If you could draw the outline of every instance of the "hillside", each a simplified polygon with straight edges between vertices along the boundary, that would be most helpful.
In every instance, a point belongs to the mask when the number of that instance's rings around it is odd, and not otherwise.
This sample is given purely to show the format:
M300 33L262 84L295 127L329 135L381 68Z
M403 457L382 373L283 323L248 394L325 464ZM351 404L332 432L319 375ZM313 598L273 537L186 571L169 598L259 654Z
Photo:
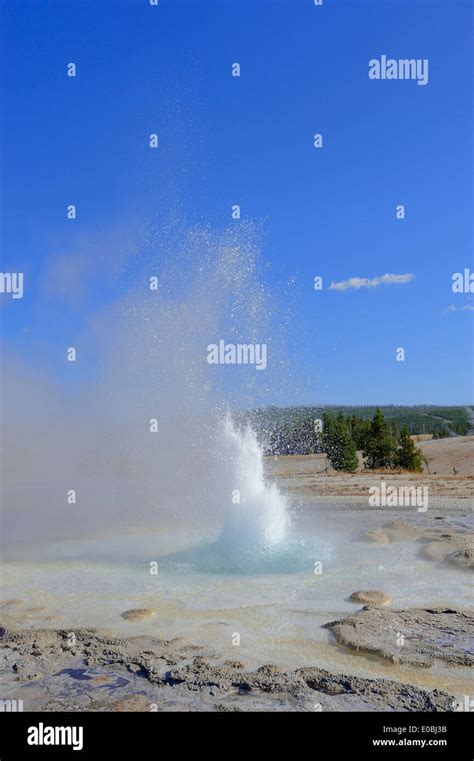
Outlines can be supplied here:
M325 454L284 456L270 456L265 458L266 472L268 479L276 481L283 490L291 494L310 496L367 496L370 485L380 485L381 478L394 485L412 484L417 485L428 485L431 496L445 496L465 498L474 498L474 436L465 436L446 439L425 441L417 444L428 459L429 474L426 466L423 473L415 474L364 470L362 458L359 452L360 468L354 474L332 471L328 466ZM452 472L455 466L457 473Z

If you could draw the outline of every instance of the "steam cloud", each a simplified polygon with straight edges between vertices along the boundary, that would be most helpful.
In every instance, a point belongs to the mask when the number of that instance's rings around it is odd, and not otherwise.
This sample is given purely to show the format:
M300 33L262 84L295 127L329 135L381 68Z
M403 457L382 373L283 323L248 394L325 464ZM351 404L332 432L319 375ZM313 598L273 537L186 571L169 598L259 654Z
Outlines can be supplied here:
M229 501L229 489L238 488L232 481L232 463L223 457L222 424L228 407L254 406L260 388L276 399L283 390L279 344L269 305L276 302L259 280L257 235L251 225L241 225L237 234L234 229L215 234L204 228L184 232L169 248L167 256L148 257L123 297L91 316L81 340L76 363L66 362L66 346L56 349L64 353L65 374L74 378L91 347L95 346L96 362L90 364L90 376L69 384L41 368L41 360L18 358L8 346L5 350L2 393L9 406L3 410L3 525L4 547L45 538L54 539L174 520L200 524L215 517ZM269 366L262 374L249 367L209 366L206 345L223 338L238 342L265 342L269 348ZM149 290L149 277L158 275L159 293ZM76 490L76 504L68 504L67 492ZM158 433L150 433L149 420L158 420Z

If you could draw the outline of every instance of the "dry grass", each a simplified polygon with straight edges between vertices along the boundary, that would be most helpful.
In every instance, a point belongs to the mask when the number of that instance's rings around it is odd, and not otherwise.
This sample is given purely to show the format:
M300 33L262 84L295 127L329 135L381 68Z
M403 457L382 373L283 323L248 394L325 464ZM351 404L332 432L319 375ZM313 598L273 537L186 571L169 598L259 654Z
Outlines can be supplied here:
M337 472L330 469L324 454L301 456L282 456L266 458L266 471L269 478L277 480L283 490L294 493L319 496L366 496L371 485L380 485L381 476L391 485L411 484L416 485L427 485L432 496L474 498L474 435L436 440L426 440L417 444L427 459L429 470L425 467L423 473L415 474L396 471L377 471L363 470L363 459L359 455L359 471L353 474Z

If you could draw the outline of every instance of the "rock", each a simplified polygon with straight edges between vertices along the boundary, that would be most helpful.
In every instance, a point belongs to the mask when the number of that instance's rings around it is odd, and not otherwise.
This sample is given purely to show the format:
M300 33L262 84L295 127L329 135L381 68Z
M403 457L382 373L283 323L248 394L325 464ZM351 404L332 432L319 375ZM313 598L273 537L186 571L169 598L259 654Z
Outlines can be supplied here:
M378 529L373 529L366 532L361 535L361 541L380 543L385 544L390 542L389 536L386 532L381 529L377 528Z
M474 551L474 534L470 533L456 533L453 538L454 543L461 548L470 550Z
M17 680L21 682L26 681L40 680L43 676L42 672L39 671L35 669L31 671L23 673L18 675Z
M422 532L420 539L421 542L446 541L452 541L456 535L454 531L445 530L441 529L430 529Z
M142 695L134 695L115 702L111 705L110 710L116 712L145 712L150 710L150 698Z
M34 659L27 658L17 660L13 666L13 671L17 673L17 681L29 681L39 679L43 676Z
M451 665L474 665L474 654L470 645L474 637L474 617L472 613L443 608L394 610L375 607L368 607L345 618L326 624L341 644L378 655L392 662L426 667L430 667L437 661L442 661Z
M414 527L409 522L398 519L393 519L395 520L391 520L384 524L384 527L388 528L399 529L413 529Z
M320 695L320 700L323 710L339 711L350 710L362 711L375 710L436 712L437 711L453 711L453 701L447 694L437 690L427 691L414 686L386 679L370 679L349 675L336 675L320 669L311 667L305 667L297 670L297 674L301 676L309 687ZM328 704L328 698L335 696Z
M425 559L437 562L444 560L447 554L453 551L454 546L452 543L439 541L435 541L424 545L421 550L421 554Z
M464 548L448 554L445 558L445 560L461 568L466 569L474 569L474 550L469 548Z
M23 630L0 627L0 645L8 657L14 652L15 662L5 664L24 678L33 678L32 671L39 668L47 678L49 687L37 692L36 710L81 710L86 704L89 711L147 711L153 702L162 710L175 710L179 707L194 710L221 710L221 706L253 711L312 711L318 702L324 711L451 711L456 697L437 690L423 689L394 680L358 677L341 673L333 673L314 667L306 667L286 672L271 664L264 665L253 671L245 671L239 661L220 663L220 659L209 655L189 657L188 648L175 649L171 641L147 636L111 637L92 629L62 630ZM77 668L79 657L85 666L88 659L108 670L106 678L110 679L110 666L116 678L123 674L127 684L129 675L128 666L139 665L143 674L143 695L118 695L107 689L95 691L96 697L86 696L89 702L78 705L85 695L64 695L60 703L53 697L63 686L63 669ZM466 626L462 627L455 611L416 611L418 619L432 615L427 628L435 631L445 626L442 613L451 618L452 640L455 644L448 647L448 654L467 639ZM415 638L418 633L417 620L387 621L382 617L394 613L388 609L370 608L357 614L366 617L375 615L383 619L379 629L383 637L389 627L415 627ZM62 648L71 632L75 635L77 656ZM31 658L31 649L42 645L43 657ZM94 683L104 683L99 673Z
M351 600L358 602L364 603L370 605L384 605L388 604L391 600L389 596L384 593L380 591L374 590L360 590L362 591L353 592L350 597Z
M223 666L226 667L234 669L239 669L241 670L245 668L245 664L243 662L239 661L233 661L229 660L224 662Z
M122 612L121 616L126 620L139 621L147 619L152 617L156 615L156 611L152 609L142 608L135 609L130 609Z
M406 521L400 520L393 520L383 525L386 528L390 530L387 533L391 541L398 540L415 539L419 537L422 532L419 528Z
M266 664L261 666L257 669L257 673L261 675L268 676L266 677L276 676L282 673L281 668L274 664Z

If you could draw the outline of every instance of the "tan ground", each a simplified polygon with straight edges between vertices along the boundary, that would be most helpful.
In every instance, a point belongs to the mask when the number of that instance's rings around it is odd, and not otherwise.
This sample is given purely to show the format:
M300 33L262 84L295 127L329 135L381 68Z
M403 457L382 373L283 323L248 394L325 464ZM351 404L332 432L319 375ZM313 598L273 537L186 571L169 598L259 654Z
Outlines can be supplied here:
M301 456L279 456L266 458L266 473L270 479L275 478L282 489L294 494L321 496L366 496L371 485L380 485L381 476L385 479L388 485L428 485L431 496L439 496L465 498L474 498L474 436L462 436L445 439L423 441L416 444L427 458L428 466L419 474L364 470L361 455L359 471L353 474L337 472L330 469L324 454Z

